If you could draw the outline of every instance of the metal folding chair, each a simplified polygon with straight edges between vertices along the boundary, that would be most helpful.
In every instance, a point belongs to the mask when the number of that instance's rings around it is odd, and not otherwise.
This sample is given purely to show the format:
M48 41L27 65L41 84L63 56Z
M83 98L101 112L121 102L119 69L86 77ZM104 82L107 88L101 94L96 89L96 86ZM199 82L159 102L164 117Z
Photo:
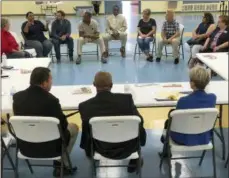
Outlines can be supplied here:
M155 34L154 39L150 44L152 46L152 50L151 50L153 55L157 56L156 55L156 36ZM142 52L139 47L138 43L136 43L135 48L134 57L134 61L136 58L137 53L139 56L143 53Z

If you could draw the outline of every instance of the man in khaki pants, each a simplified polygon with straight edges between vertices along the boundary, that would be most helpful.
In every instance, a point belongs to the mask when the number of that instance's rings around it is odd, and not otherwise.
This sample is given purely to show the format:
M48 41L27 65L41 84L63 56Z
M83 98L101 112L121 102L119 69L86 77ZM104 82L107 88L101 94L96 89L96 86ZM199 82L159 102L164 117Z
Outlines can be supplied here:
M76 61L76 64L80 64L81 62L82 48L84 44L89 43L95 43L99 45L100 47L101 57L101 61L104 63L108 62L107 61L107 56L105 52L105 48L103 39L100 35L98 27L98 23L93 19L91 18L92 16L93 15L89 12L85 12L84 17L83 15L83 20L84 21L80 22L78 29L79 27L79 38L77 41L77 51L78 57Z
M179 62L179 53L180 35L180 31L179 24L174 18L174 12L171 10L167 10L166 16L166 20L163 24L161 32L161 40L159 40L158 44L158 48L156 61L159 62L160 62L162 54L162 50L165 44L171 44L172 48L172 51L174 59L174 64L178 64Z
M119 6L115 5L113 8L113 15L112 15L107 18L106 33L103 37L106 49L106 53L108 54L108 50L109 50L108 44L110 40L120 40L121 42L121 49L120 47L121 56L124 57L126 56L125 46L126 46L127 39L127 35L126 31L127 27L127 23L125 17L121 14L119 14Z

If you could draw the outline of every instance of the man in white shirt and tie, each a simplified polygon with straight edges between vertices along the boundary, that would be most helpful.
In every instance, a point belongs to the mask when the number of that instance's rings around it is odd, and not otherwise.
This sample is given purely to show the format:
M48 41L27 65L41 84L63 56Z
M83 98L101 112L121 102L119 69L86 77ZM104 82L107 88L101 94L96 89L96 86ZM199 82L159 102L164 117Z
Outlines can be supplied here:
M126 52L125 48L127 40L127 32L126 34L127 27L127 23L125 17L121 14L119 14L119 10L120 10L119 6L115 5L113 8L113 15L109 16L107 19L106 29L106 33L103 37L107 55L109 50L108 43L111 40L120 40L121 42L121 49L120 47L121 56L124 57L126 56Z

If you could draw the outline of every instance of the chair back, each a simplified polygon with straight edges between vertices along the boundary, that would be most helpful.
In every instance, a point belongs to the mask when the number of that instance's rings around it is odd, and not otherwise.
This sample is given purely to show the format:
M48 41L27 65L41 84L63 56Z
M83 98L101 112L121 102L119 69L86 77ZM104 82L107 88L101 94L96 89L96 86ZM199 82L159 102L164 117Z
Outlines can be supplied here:
M137 116L110 116L108 117L96 117L92 118L89 122L91 126L92 138L97 140L100 141L111 143L115 143L128 141L137 138L139 135L139 126L141 121L139 117Z
M170 116L172 119L170 128L170 132L171 131L184 134L198 134L206 132L210 130L214 127L216 119L217 119L218 111L216 108L208 108L206 109L195 109L179 110L175 110L170 113Z
M11 124L13 128L14 133L18 139L19 139L26 142L35 143L47 142L59 139L60 137L60 133L58 128L59 120L55 118L49 117L28 116L12 116L9 121Z
M183 39L184 29L184 25L183 24L179 24L180 33L181 35L180 36L180 40L182 44Z

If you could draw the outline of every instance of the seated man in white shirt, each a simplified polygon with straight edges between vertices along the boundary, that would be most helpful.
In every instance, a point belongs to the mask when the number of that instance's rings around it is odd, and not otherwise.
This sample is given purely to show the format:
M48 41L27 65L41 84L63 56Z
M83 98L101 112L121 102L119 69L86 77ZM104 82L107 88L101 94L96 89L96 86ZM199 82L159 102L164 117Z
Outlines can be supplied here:
M121 42L121 49L120 47L121 56L124 57L126 56L125 46L126 46L127 39L127 35L126 31L127 27L127 23L125 18L123 15L119 14L119 6L115 5L113 8L113 15L109 16L107 19L106 29L106 33L103 37L106 49L107 55L108 53L109 48L108 46L108 42L111 40L120 40Z
M80 23L78 29L79 27L79 38L77 41L77 51L78 57L76 61L76 64L80 64L81 62L82 48L84 44L89 43L95 43L99 45L100 47L101 57L101 61L104 63L108 62L107 61L107 56L105 50L104 42L102 37L100 37L100 33L98 27L98 22L97 24L96 20L92 19L92 14L89 12L85 12L83 19Z

